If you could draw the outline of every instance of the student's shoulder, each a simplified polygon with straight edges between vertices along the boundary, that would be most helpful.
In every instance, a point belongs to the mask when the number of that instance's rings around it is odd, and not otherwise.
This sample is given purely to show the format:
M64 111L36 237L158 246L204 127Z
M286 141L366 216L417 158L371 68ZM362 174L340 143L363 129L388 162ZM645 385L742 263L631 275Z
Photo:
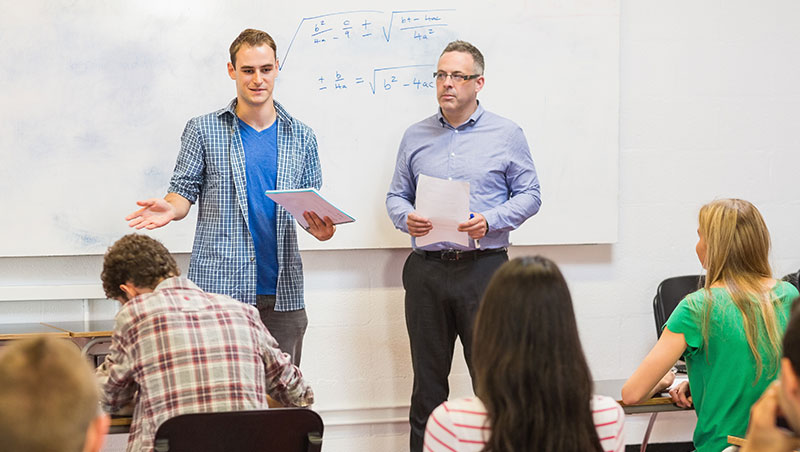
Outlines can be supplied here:
M485 425L488 414L486 409L482 402L476 397L469 397L467 398L449 400L441 404L432 412L431 417L437 420L440 425L450 425L468 429L480 429Z
M595 420L595 424L608 425L624 421L624 411L620 404L613 398L603 395L593 395L590 403L593 419Z
M617 408L622 409L620 404L613 398L605 395L596 394L592 396L590 405L593 413L598 413L608 411L613 411L617 409Z
M467 397L465 398L455 399L444 402L441 406L445 410L449 412L463 412L484 415L486 414L486 409L482 402L476 397Z
M777 280L775 285L773 288L773 292L781 298L786 297L792 298L790 301L799 296L800 296L800 292L796 286L790 282L783 280Z

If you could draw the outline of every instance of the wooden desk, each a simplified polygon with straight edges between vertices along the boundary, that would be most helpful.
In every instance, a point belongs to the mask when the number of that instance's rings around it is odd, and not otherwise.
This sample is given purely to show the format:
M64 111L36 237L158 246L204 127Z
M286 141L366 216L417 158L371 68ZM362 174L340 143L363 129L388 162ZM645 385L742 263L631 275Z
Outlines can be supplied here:
M615 398L622 407L626 414L656 413L660 412L677 411L686 411L687 409L681 408L671 402L671 398L660 395L644 401L637 404L627 405L620 400L622 387L627 380L623 379L617 380L602 380L593 382L595 386L594 393L600 395L604 395Z
M735 446L742 447L746 444L747 440L745 438L735 437L737 436L728 435L727 438L728 443ZM796 438L792 440L794 442L793 446L794 450L800 450L800 438Z
M69 336L75 338L87 338L112 337L115 320L90 320L88 321L47 322L41 324L68 333Z
M619 380L603 380L594 382L594 393L598 395L604 395L612 397L621 405L626 415L635 414L650 414L650 419L643 439L642 440L640 451L645 451L657 416L659 412L680 411L687 411L692 409L685 409L673 404L670 397L666 397L660 394L656 397L644 401L637 404L626 405L620 400L621 396L621 390L626 381L624 378Z
M42 336L40 335L59 338L69 338L69 334L65 331L54 328L50 326L39 323L16 323L12 324L0 324L0 341L5 340L14 340L28 338L34 336Z
M114 330L115 320L89 320L87 321L77 321L57 322L43 323L43 325L65 332L81 349L82 354L89 355L90 348L99 343L109 343ZM96 361L97 357L95 355L95 365L99 365Z
M132 417L130 415L117 417L112 415L108 433L111 434L125 434L129 433L130 429L130 425L132 421Z

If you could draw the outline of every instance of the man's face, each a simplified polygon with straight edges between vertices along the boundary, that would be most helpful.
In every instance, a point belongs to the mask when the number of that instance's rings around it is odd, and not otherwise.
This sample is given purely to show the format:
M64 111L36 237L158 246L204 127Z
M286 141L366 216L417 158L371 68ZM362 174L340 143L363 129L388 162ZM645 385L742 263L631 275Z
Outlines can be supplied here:
M800 396L798 382L798 376L793 369L791 363L787 358L783 358L781 364L779 402L780 410L794 432L800 432Z
M253 107L259 107L272 101L272 95L274 87L274 81L278 74L278 63L273 49L268 44L255 47L243 45L236 54L236 68L229 61L228 66L229 77L236 81L237 95L238 101Z
M449 118L472 112L476 104L477 95L485 82L483 76L474 79L461 81L455 81L452 76L436 82L438 102L445 116ZM476 74L474 66L474 59L469 53L454 51L443 54L438 61L437 72L468 75Z

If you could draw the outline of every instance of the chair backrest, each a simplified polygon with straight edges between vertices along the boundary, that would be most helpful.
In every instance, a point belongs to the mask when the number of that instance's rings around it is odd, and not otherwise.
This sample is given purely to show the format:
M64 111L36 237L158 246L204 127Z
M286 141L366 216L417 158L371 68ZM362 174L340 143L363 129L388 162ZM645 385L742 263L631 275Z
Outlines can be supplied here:
M298 408L277 408L265 410L184 414L167 420L158 428L155 438L155 452L161 452L319 452L322 448L323 423L320 415L310 409Z
M788 282L796 287L800 290L800 270L796 271L798 272L790 273L788 274L783 277L782 280Z
M682 276L667 278L659 284L656 295L653 301L653 309L657 332L657 336L660 338L662 332L662 328L675 308L684 297L702 287L704 283L704 277L701 275L687 275Z

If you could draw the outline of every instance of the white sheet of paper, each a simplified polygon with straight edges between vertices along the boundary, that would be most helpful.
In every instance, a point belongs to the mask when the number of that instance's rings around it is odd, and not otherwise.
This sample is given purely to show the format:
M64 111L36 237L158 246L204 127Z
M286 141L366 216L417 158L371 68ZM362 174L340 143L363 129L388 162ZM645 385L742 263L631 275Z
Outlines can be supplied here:
M313 188L306 189L282 190L266 191L265 194L271 199L285 208L298 222L304 228L308 229L308 223L303 216L304 211L314 212L321 218L328 216L332 220L334 224L339 224L353 222L355 219L326 200Z
M446 241L469 247L469 234L457 230L458 224L465 222L469 219L469 195L470 191L469 182L441 179L420 174L417 185L416 198L416 210L418 214L430 220L433 226L432 230L424 236L415 238L415 242L418 247L425 246L429 244Z

